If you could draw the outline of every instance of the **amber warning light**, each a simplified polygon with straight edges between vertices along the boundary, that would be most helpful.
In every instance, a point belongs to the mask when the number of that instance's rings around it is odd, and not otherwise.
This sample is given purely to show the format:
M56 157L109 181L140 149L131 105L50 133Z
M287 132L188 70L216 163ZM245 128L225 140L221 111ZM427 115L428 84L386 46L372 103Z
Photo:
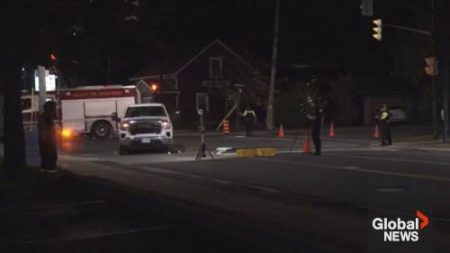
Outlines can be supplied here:
M67 139L71 138L72 136L73 138L73 132L72 130L67 128L63 128L61 132L61 134L62 138Z

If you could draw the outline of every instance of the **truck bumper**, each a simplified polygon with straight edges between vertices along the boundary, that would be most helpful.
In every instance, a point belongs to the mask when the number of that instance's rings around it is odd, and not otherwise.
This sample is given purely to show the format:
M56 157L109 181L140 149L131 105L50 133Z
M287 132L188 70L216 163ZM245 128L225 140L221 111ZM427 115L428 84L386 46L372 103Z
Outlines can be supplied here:
M123 134L119 134L119 145L121 149L132 150L147 149L158 148L162 148L168 145L173 144L173 139L170 134L169 136L165 135L148 135L128 136Z

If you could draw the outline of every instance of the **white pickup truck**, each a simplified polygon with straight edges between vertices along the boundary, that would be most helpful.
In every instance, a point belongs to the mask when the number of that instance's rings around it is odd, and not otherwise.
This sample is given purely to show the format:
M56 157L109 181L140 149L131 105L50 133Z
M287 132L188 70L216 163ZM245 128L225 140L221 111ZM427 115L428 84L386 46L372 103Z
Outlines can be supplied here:
M168 113L164 105L159 103L147 103L143 104L128 105L123 118L118 118L119 126L118 134L119 140L119 154L123 155L132 150L156 148L160 148L173 143L173 127Z

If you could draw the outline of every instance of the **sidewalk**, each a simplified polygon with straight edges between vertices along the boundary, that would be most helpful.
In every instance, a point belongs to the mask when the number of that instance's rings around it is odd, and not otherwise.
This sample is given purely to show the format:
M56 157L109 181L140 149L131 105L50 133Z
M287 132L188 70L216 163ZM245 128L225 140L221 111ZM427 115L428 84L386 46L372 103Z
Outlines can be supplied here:
M442 151L449 152L450 150L450 139L448 143L443 143L442 139L437 139L430 135L424 135L420 136L417 136L401 138L396 141L394 138L394 145L403 149L415 150L426 151Z

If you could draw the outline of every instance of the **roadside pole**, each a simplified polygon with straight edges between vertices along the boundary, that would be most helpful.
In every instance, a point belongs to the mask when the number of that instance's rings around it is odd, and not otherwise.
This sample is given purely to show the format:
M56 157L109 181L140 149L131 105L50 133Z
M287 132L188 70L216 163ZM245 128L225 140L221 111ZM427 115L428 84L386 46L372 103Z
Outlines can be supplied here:
M443 69L442 81L443 83L443 97L444 103L443 101L444 117L444 121L443 138L443 142L447 144L448 138L449 116L449 105L448 101L449 97L448 91L449 93L448 84L449 79L448 72L448 66L444 65L442 69Z
M39 112L42 112L46 97L46 70L44 66L38 66L37 69L38 78L39 86Z
M273 106L274 100L275 85L276 81L277 64L278 48L278 38L279 22L279 18L280 0L276 0L275 20L274 29L273 48L271 72L271 76L269 89L269 93L267 109L266 124L266 128L271 131L274 127L274 110Z
M33 121L29 124L24 125L25 152L25 161L27 166L32 167L38 167L41 165L41 161L39 145L38 128L36 122ZM38 80L39 92L39 96L38 100L39 104L39 114L42 113L44 104L46 99L46 69L42 66L38 66L37 69ZM35 94L32 91L32 100Z
M200 160L205 157L206 157L206 152L207 152L212 160L215 160L214 157L210 151L206 149L205 133L204 118L204 113L205 113L203 109L198 109L198 113L200 121L199 129L200 135L200 143L197 154L195 159L196 161Z
M435 74L431 76L432 80L432 116L433 134L434 138L438 138L439 133L438 126L439 128L438 119L437 94L437 79L436 74ZM432 21L431 25L432 47L432 55L433 57L437 57L437 46L436 39L437 41L436 32L436 16L434 12L435 12L436 6L436 0L432 0Z

